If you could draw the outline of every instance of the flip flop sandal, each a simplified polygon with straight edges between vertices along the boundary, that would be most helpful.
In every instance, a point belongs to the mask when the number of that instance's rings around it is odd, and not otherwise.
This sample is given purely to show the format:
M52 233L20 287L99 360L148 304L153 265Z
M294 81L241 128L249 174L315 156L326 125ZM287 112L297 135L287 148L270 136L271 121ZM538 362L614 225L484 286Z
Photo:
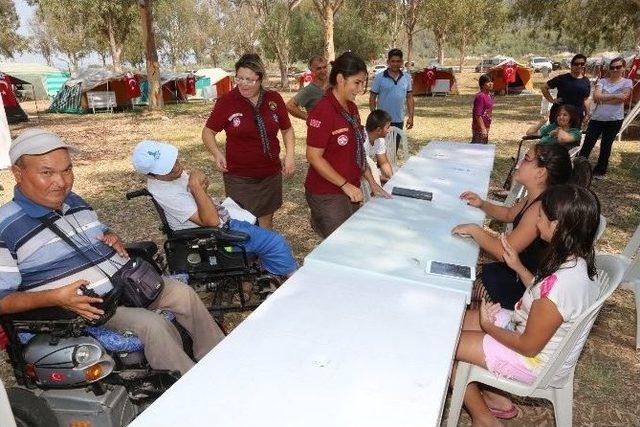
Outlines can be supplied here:
M505 410L501 410L497 409L489 408L493 416L499 419L507 420L515 418L518 414L518 410L516 406L515 405L510 408L511 409Z

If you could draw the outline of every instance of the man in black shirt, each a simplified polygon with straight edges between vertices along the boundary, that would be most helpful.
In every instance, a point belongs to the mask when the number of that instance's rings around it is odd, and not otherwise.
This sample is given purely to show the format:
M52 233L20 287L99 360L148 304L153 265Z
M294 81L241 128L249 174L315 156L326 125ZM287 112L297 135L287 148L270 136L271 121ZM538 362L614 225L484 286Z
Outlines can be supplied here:
M550 123L555 123L557 111L560 105L567 104L573 105L577 109L580 126L585 116L590 116L590 109L589 96L591 87L589 79L585 76L586 58L583 54L577 54L572 58L570 73L561 74L551 79L544 84L541 89L543 95L552 105L550 112L549 119ZM555 88L559 91L555 100L548 91Z

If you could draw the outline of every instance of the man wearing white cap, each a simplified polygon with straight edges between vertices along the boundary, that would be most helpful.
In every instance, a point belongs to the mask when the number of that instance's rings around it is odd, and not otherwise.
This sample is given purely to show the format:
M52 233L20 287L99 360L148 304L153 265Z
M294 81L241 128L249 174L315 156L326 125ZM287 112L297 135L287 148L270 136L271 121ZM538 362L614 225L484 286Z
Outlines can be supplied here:
M104 312L95 305L102 302L101 297L113 288L109 278L129 259L121 239L99 221L96 214L86 201L72 191L74 176L69 151L74 149L53 133L40 129L30 129L21 133L11 144L9 155L16 183L13 200L0 207L0 313L7 314L57 307L89 319L98 319ZM184 374L195 362L183 351L181 337L173 325L152 310L165 309L175 313L177 321L188 331L193 340L193 353L197 361L223 339L223 334L193 290L185 284L165 277L161 295L147 309L120 306L104 325L109 329L132 331L144 342L145 355L151 367L157 369L177 370ZM62 239L47 224L52 224L63 232L84 253L81 254ZM99 296L87 296L82 291L84 286Z
M297 268L297 264L287 241L279 234L271 230L243 221L230 218L229 212L208 195L207 190L209 183L204 173L198 170L185 171L178 158L178 149L167 143L146 140L139 143L133 151L132 162L137 172L147 176L147 188L157 203L162 207L172 231L200 227L217 227L228 226L231 230L245 232L250 238L244 245L245 251L258 255L265 270L277 276L290 276Z

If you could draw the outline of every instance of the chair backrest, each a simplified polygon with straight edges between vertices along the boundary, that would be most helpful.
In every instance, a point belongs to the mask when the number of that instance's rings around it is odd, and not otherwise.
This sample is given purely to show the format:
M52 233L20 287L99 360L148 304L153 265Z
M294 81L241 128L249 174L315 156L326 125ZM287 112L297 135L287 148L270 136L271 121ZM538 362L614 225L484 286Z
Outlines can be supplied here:
M399 151L400 149L404 160L408 159L409 153L408 140L404 131L394 126L391 126L389 132L385 138L386 154L394 172L398 169L398 163L397 152L398 150L396 142L399 137Z
M532 384L531 389L540 388L546 388L551 385L558 370L562 367L580 339L589 333L601 308L605 301L613 292L617 288L621 281L624 273L625 265L620 259L613 255L605 254L600 254L596 256L596 263L598 272L597 277L597 281L599 288L599 296L595 303L590 306L575 322L574 324L558 346L554 354L540 372L536 381Z
M163 209L159 203L155 199L151 193L145 188L129 192L125 195L128 200L138 197L142 196L146 196L150 198L154 206L161 221L162 225L159 229L168 237L172 237L173 232L169 224L165 213Z
M627 258L632 259L640 247L640 226L639 224L629 242L624 249L622 254ZM640 257L640 253L638 253L639 258Z
M504 206L509 207L513 206L517 201L525 195L526 191L525 187L521 184L513 180L511 188L507 196L504 201Z
M580 151L580 146L576 147L569 149L569 155L571 159L574 159Z
M371 198L371 189L369 184L367 180L363 177L362 179L361 177L361 190L363 193L363 203L364 203L368 202Z
M633 235L623 251L622 255L630 261L630 263L625 273L624 280L625 282L629 282L637 280L640 281L640 224L636 229Z

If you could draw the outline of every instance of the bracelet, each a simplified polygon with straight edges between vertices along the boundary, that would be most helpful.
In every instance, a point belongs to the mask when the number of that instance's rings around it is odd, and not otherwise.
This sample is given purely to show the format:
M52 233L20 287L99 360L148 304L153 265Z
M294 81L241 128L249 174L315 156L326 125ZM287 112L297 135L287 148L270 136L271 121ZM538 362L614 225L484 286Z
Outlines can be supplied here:
M344 180L346 181L341 185L339 187L341 190L348 182L348 180Z

